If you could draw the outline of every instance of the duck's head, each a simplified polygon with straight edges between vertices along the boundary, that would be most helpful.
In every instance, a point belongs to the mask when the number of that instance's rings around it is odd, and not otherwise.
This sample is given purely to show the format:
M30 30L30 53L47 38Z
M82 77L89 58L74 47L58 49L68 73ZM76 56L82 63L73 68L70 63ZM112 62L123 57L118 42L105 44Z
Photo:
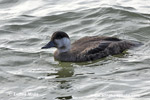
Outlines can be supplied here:
M59 53L66 52L70 50L71 46L70 40L68 35L64 32L60 31L56 31L58 32L54 32L51 38L50 42L49 42L43 47L41 48L43 49L47 49L52 47L56 47L58 49Z

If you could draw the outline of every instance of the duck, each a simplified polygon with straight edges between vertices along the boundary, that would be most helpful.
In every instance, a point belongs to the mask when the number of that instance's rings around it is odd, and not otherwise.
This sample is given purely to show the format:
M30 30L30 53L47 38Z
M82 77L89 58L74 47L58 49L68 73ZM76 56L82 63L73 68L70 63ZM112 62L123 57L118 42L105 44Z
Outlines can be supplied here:
M114 37L98 36L86 36L79 39L72 43L71 42L70 38L67 33L66 33L62 31L57 31L53 33L49 42L44 46L40 49L46 49L54 47L58 49L54 52L54 59L55 59L62 62L83 62L97 60L111 55L115 55L123 53L123 51L124 51L131 48L136 47L140 45L142 45L142 43L140 42L128 40L125 40Z

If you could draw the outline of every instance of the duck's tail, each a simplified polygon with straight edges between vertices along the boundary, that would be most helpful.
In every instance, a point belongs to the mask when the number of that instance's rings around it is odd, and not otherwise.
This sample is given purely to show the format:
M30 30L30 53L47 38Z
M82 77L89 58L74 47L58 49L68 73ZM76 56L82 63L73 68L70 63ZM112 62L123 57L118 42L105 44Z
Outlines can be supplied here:
M134 47L138 47L144 45L144 43L138 41L132 40L127 41L131 43L129 44L132 44L133 49Z

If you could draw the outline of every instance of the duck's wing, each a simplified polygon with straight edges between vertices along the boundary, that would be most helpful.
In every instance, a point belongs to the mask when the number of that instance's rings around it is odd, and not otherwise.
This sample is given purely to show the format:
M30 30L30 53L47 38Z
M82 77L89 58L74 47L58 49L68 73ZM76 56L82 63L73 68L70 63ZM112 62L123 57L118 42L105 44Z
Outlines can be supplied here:
M77 53L82 52L83 52L91 50L100 50L101 48L101 50L108 46L108 44L109 44L113 41L119 41L119 39L112 37L103 37L93 36L91 37L88 36L84 37L78 40L73 43L72 44L72 51L79 52Z
M86 54L94 54L105 50L111 43L112 42L107 41L104 41L100 42L100 44L95 46L96 47L93 47L85 49L87 51Z
M117 42L123 41L115 37L97 37L93 36L95 37L85 37L81 39L74 43L75 47L81 48L80 49L80 53L93 54L97 53L104 50L108 47L109 47L110 44L115 45L112 43Z
M85 51L81 53L84 53L78 56L79 61L89 61L98 59L106 57L110 55L120 54L121 53L125 50L128 49L134 45L126 41L119 41L113 42L107 41L103 41L103 42L99 44L96 48L92 48L88 50L83 50Z
M72 44L73 47L72 50L75 54L78 54L78 58L77 56L78 61L86 61L98 59L105 57L109 55L113 55L122 53L123 51L132 47L136 46L137 45L133 42L125 40L123 40L113 37L97 37L93 36L95 37L85 37L80 39Z

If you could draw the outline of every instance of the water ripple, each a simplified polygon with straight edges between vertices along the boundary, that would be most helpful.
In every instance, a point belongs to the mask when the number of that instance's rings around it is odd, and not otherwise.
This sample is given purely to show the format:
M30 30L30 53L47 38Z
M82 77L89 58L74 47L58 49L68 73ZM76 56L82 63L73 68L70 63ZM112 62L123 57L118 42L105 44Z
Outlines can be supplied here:
M141 1L143 0L87 0L89 1L83 0L33 0L0 0L0 23L1 21L0 30L0 80L1 78L0 87L0 99L5 100L11 99L12 100L17 100L21 99L24 100L28 99L33 100L42 100L40 99L51 100L57 99L61 100L65 99L72 100L81 100L86 99L91 100L95 99L112 100L117 98L126 99L135 99L137 97L140 99L149 97L150 84L149 78L150 66L150 34L149 36L150 28L150 4L149 0ZM119 55L106 57L106 58L91 62L77 63L69 63L56 61L53 57L53 53L56 49L45 50L41 50L41 47L47 43L50 39L50 37L53 32L60 30L64 31L68 33L72 42L84 36L92 36L96 35L113 36L123 39L127 39L141 41L144 45L138 48L132 49L127 51L123 54Z

